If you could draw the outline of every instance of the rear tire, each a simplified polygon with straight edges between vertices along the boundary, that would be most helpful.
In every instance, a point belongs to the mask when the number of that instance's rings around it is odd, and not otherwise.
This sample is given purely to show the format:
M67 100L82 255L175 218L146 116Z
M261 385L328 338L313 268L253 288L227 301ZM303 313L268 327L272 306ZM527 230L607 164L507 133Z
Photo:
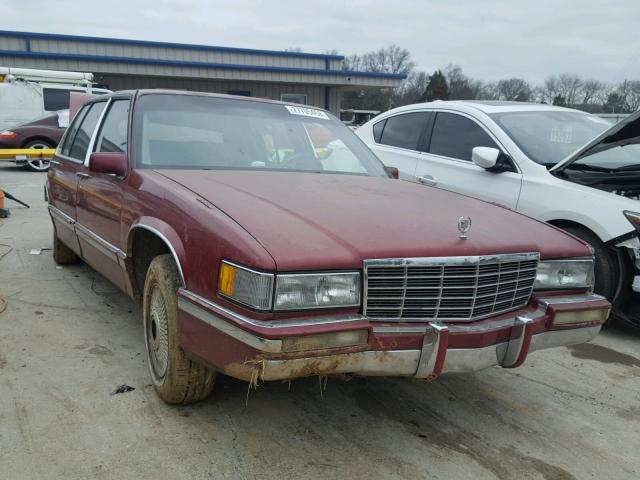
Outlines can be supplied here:
M617 260L614 252L609 249L596 235L584 229L577 227L566 227L564 230L587 242L595 251L595 281L594 292L605 297L612 302L618 288L619 277Z
M77 263L81 260L78 256L57 237L57 232L54 226L53 233L53 247L52 252L54 261L58 265L68 265Z
M45 172L49 170L50 166L50 161L41 159L28 159L25 165L28 170L36 172ZM55 148L50 142L43 140L33 140L24 145L24 148L29 149L48 149Z
M143 313L147 361L153 385L160 398L168 404L190 404L208 397L214 387L216 372L187 358L178 342L178 324L177 291L181 284L180 275L171 255L167 254L155 257L150 264L146 277L143 296Z

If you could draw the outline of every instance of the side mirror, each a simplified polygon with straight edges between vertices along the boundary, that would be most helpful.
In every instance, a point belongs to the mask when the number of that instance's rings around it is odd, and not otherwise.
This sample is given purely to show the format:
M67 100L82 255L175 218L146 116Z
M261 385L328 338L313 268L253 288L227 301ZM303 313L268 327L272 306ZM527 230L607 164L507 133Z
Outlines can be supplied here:
M123 153L108 153L96 152L91 154L89 161L89 170L94 172L110 174L123 177L126 173L127 167L127 156Z
M472 161L477 165L485 169L491 169L495 167L498 161L501 152L498 149L489 147L474 147L472 150Z
M398 168L389 166L385 166L384 168L390 178L397 179L399 178L399 172Z

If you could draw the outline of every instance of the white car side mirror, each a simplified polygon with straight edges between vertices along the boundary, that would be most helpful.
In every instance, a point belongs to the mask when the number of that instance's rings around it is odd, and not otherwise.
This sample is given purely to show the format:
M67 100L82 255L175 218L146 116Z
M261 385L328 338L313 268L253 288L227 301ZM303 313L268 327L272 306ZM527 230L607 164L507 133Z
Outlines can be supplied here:
M472 150L472 161L477 165L485 169L490 169L495 167L501 152L498 149L490 147L474 147Z

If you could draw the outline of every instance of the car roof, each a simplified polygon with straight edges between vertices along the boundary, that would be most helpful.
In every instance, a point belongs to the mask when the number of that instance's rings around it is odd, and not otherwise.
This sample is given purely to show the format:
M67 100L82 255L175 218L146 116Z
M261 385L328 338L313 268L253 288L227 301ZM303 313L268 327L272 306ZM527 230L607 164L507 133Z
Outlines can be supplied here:
M102 95L99 97L125 95L138 96L150 94L165 94L189 96L201 96L219 98L223 98L246 101L264 103L295 106L296 107L307 108L329 112L323 108L311 105L303 105L290 102L286 102L256 97L250 97L216 93L166 89L139 89L137 90L127 90L115 91L106 95Z
M475 100L455 100L447 101L437 100L432 102L422 103L404 106L391 111L398 112L406 110L413 110L423 108L435 109L440 108L446 108L459 109L463 111L470 108L489 114L508 112L533 111L557 111L586 113L576 110L552 105L537 103L525 102Z

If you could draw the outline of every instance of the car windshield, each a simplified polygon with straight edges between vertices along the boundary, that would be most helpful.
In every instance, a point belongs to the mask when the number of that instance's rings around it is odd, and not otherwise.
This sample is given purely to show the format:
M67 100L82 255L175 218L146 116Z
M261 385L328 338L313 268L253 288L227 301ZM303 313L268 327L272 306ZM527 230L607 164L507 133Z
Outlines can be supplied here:
M596 116L578 112L550 111L519 111L490 114L491 118L500 126L529 158L538 163L549 166L554 165L568 156L612 126L610 123Z
M141 168L210 169L289 170L387 176L382 164L368 148L343 124L320 109L297 106L235 99L192 95L146 94L139 98L135 111L135 131L140 132L134 148L136 167Z

